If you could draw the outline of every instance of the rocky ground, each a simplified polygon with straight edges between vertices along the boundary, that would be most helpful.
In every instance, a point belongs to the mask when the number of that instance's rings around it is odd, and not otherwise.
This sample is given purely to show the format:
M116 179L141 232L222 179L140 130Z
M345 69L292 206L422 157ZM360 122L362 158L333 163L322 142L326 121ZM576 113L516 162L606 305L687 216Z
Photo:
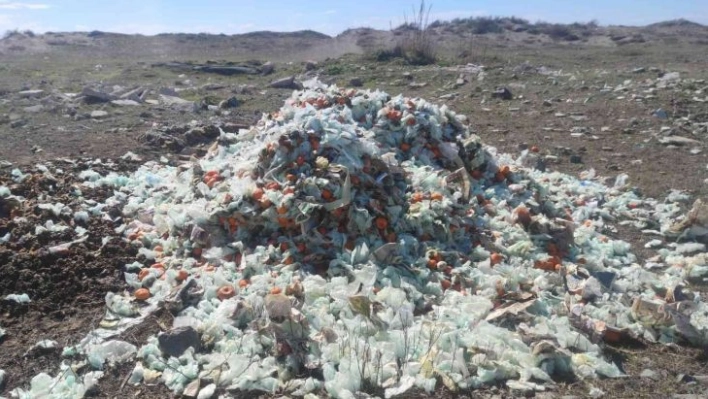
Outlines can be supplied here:
M681 25L645 32L621 31L594 33L580 41L528 40L524 31L494 35L467 35L445 26L437 27L441 56L436 65L412 66L396 58L381 62L370 57L372 46L396 39L390 33L363 31L332 39L310 34L242 38L240 48L224 37L191 35L151 39L149 49L136 38L96 34L55 34L32 37L15 35L0 42L0 169L0 184L38 204L46 194L72 208L79 205L72 191L79 186L74 176L98 158L107 170L127 171L136 167L140 160L162 159L165 163L202 154L219 137L220 131L236 131L278 108L299 82L312 78L344 86L361 86L426 98L466 115L470 125L486 143L511 154L531 147L542 155L540 167L576 175L590 168L611 179L623 172L645 197L663 198L673 190L682 190L694 199L707 197L708 81L705 28ZM34 301L21 307L7 301L0 303L0 324L7 334L0 338L0 367L9 373L0 395L25 384L40 371L56 372L62 356L58 350L33 346L42 339L56 341L61 348L92 329L103 313L105 292L123 287L123 265L135 261L137 254L118 240L101 241L102 237L118 236L107 220L69 221L88 230L88 238L58 253L49 249L77 238L70 233L46 231L37 235L34 226L58 218L35 206L24 209L24 222L14 221L15 211L6 203L0 211L0 238L11 231L14 241L0 244L0 297L25 291ZM706 390L706 355L700 348L647 346L611 348L609 352L631 377L619 380L597 381L594 385L611 397L696 397ZM94 397L170 397L164 387L143 387L141 392L123 383L131 368L109 370ZM629 226L617 225L614 235L631 243L640 257L653 256L643 245L651 239ZM147 335L169 327L169 317L155 317L122 338L137 343ZM590 391L586 383L570 381L545 397L584 396ZM37 167L41 163L67 172L48 181ZM510 393L494 388L487 391L466 393L471 397L507 397ZM300 52L264 51L264 43L290 48L292 43L302 43ZM111 193L83 190L83 200L104 201ZM12 181L11 170L17 168L36 176L19 183ZM137 46L142 56L125 58L124 52Z

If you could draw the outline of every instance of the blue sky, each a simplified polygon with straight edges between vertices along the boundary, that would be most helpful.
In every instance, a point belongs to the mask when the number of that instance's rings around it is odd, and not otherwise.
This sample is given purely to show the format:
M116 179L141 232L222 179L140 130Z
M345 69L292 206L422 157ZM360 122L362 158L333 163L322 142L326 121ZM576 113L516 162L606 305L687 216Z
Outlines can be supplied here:
M358 0L352 1L322 0L82 0L0 0L0 32L12 29L31 29L37 32L54 31L98 30L127 33L155 34L165 32L203 32L232 34L258 30L288 31L310 29L334 35L348 28L364 26L383 29L400 24L405 13L410 14L412 7L417 4L416 0ZM431 20L485 15L522 17L532 21L567 22L597 20L602 24L643 25L668 19L685 18L708 25L708 0L452 0L433 0L432 5Z

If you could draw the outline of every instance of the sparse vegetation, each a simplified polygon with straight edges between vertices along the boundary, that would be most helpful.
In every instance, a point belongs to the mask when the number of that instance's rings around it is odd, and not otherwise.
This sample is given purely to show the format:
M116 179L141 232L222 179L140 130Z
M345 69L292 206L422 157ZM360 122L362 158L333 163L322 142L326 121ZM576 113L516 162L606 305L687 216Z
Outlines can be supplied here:
M576 41L582 38L591 36L597 29L598 25L597 21L592 21L585 23L577 22L570 24L557 24L540 21L535 23L532 23L524 19L516 17L484 17L457 18L450 21L435 21L429 25L429 29L440 29L444 31L460 34L470 33L478 35L501 33L506 31L519 32L527 32L533 35L546 35L554 40L563 41Z
M36 37L36 34L31 30L27 30L21 31L18 29L12 29L14 30L10 30L6 31L2 37L2 39L7 39L15 37L27 37L32 38Z
M344 68L342 65L334 64L335 65L330 65L325 68L325 73L331 76L339 75L343 73L344 73Z
M375 58L380 61L386 61L391 59L400 57L410 64L415 65L426 65L434 63L437 59L433 41L431 35L433 31L429 28L429 17L432 5L426 7L425 1L421 0L418 10L413 9L411 20L405 15L403 24L395 29L394 33L403 36L392 49L380 51L376 53Z

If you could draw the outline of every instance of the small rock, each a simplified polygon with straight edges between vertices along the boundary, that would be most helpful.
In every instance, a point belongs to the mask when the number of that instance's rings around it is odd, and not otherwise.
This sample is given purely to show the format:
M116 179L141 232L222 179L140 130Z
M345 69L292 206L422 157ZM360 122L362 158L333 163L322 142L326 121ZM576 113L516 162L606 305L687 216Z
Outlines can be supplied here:
M588 395L592 398L596 399L604 396L605 394L605 392L598 388L593 386L591 386L589 390Z
M457 79L455 85L456 87L460 87L464 85L466 83L465 79L461 78L458 78L460 79Z
M35 98L41 96L44 92L44 90L37 89L35 90L25 90L18 92L18 96L25 98Z
M509 100L513 99L513 95L511 91L506 87L502 87L492 92L492 98L498 98L504 100Z
M295 76L291 76L285 78L279 79L271 82L270 87L275 88L284 89L301 90L303 87L301 83L295 80Z
M363 86L363 82L361 78L357 77L354 77L350 79L349 84L350 86L355 87L359 87Z
M196 398L198 394L200 387L200 380L198 379L194 379L196 380L191 381L184 389L182 393L183 396L187 398Z
M411 88L422 88L426 86L427 86L427 82L411 82L407 85Z
M16 128L21 127L27 124L27 121L23 119L15 119L17 120L12 120L10 123L10 127L12 128Z
M693 155L697 155L701 153L703 149L695 147L688 152Z
M158 90L158 94L168 96L174 97L178 97L179 95L177 91L171 88L167 87L163 87Z
M108 112L103 110L95 110L90 113L90 117L94 119L100 119L105 117L108 116Z
M136 88L128 91L120 95L119 98L125 100L132 100L137 102L141 102L142 101L141 97L146 90L142 87L138 87Z
M649 369L645 369L640 373L640 377L642 378L646 378L655 380L659 378L658 374L654 371Z
M43 107L44 109L43 105L39 104L36 105L27 107L26 106L23 110L28 113L36 113L42 111Z
M636 73L642 73L646 72L646 68L644 67L638 67L634 69L633 68L632 73L638 74Z
M158 341L160 349L169 356L178 357L182 355L189 347L193 347L198 351L201 346L201 341L198 332L193 327L188 326L182 327L174 328L167 332L158 335Z
M318 65L317 62L309 60L305 62L304 67L305 71L310 71L314 70L317 66Z
M83 87L81 94L85 97L87 101L92 102L108 102L116 99L116 97L108 93L101 91L88 87Z
M274 72L275 68L275 65L271 62L269 61L267 62L261 66L260 70L263 75L268 75Z
M680 136L669 136L667 137L663 137L658 140L660 144L671 145L683 145L696 144L700 144L700 142L696 140Z
M219 108L224 109L234 108L238 107L240 103L239 103L238 99L234 96L231 97L219 103Z
M111 101L111 104L119 106L139 106L140 104L139 102L129 99L118 99L120 100L115 100Z
M571 155L570 158L570 162L574 164L578 164L582 163L582 159L580 155Z
M548 100L544 100L543 102L543 106L549 107L552 106L552 102Z

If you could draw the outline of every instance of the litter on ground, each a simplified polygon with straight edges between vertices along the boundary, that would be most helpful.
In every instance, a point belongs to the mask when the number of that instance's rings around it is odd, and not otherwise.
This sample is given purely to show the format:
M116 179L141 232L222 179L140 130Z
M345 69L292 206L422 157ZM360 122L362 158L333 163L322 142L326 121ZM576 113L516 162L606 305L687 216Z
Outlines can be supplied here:
M177 394L209 399L219 390L255 390L299 396L322 393L345 399L370 386L383 388L388 398L418 387L430 393L440 384L453 391L504 382L511 390L544 391L568 376L584 379L622 376L620 368L603 357L603 345L635 340L703 345L708 337L708 309L695 287L708 284L705 244L695 241L708 231L703 203L697 202L686 218L681 216L680 200L662 201L638 197L622 174L609 187L591 170L578 177L532 169L538 155L528 149L516 158L485 145L452 110L417 98L393 97L381 91L349 90L308 81L304 90L294 92L279 111L264 116L255 127L221 135L205 156L177 165L147 162L132 174L81 172L86 187L111 187L115 193L103 204L88 204L73 217L85 221L89 215L115 219L106 209L121 206L124 223L118 229L126 241L139 248L140 260L126 266L127 291L106 293L106 315L97 328L67 352L83 355L90 367L80 375L65 370L79 369L67 359L59 375L38 374L27 389L14 390L17 398L80 398L101 376L105 363L135 362L128 384L162 383ZM660 255L641 265L626 242L610 238L611 225L620 221L658 232L659 238L648 243ZM173 329L152 337L140 348L114 338L161 307L174 314ZM46 203L46 212L67 213L65 205ZM0 186L3 202L22 201ZM36 229L57 229L69 226L47 225ZM19 169L12 174L19 180L24 178ZM665 241L681 241L676 245L661 245Z

